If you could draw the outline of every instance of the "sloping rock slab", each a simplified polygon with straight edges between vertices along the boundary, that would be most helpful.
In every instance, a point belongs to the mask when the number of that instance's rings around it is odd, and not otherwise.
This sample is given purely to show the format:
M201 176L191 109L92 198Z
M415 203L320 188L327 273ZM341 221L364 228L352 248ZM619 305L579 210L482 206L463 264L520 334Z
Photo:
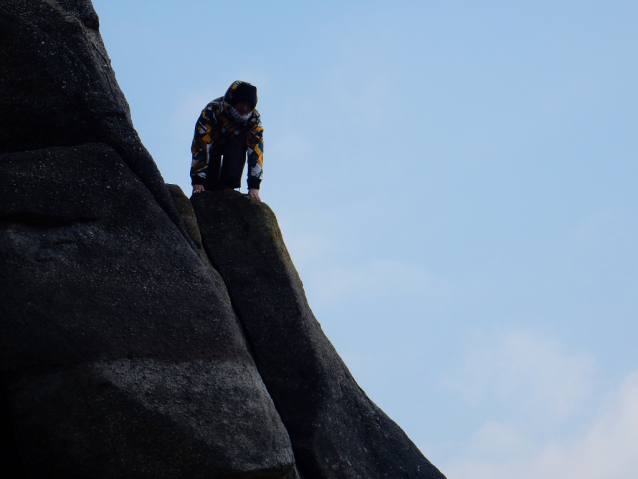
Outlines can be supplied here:
M211 270L194 251L145 186L110 146L97 143L74 147L62 147L0 155L0 315L0 365L28 478L282 478L292 467L294 461L288 435L261 380L225 291L220 289Z
M289 256L274 214L266 205L236 192L205 192L193 196L192 200L207 254L226 283L233 305L244 327L261 375L290 435L299 473L305 479L375 479L379 478L408 479L444 479L443 475L422 455L401 429L372 402L359 387L327 338L309 308L301 281Z

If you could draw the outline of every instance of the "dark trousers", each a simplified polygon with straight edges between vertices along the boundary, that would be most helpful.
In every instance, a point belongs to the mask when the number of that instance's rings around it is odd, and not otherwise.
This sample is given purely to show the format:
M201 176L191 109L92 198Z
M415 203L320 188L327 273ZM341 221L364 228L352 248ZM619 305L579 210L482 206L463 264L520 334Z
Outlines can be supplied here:
M219 145L220 146L211 148L208 167L206 172L207 176L204 186L205 190L217 190L230 188L235 189L241 187L241 180L246 159L246 137L245 132L240 132L239 134L233 135L232 139Z

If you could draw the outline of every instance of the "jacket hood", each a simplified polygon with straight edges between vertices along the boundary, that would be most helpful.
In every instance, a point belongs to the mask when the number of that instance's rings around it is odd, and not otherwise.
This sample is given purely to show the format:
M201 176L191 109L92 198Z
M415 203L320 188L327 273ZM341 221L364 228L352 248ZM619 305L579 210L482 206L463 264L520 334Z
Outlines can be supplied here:
M253 110L255 109L258 99L256 87L249 83L238 80L232 83L224 96L224 102L225 102L232 106L238 101L250 101L253 105Z

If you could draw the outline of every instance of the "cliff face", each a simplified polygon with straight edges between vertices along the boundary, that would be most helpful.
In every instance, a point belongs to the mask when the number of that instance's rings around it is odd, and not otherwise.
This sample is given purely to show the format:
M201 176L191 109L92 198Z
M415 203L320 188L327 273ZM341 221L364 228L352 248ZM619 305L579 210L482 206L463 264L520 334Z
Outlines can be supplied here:
M0 365L2 376L0 430L6 444L0 451L7 477L52 478L344 478L443 478L396 425L363 394L314 318L269 207L234 193L205 193L194 198L195 211L177 187L167 187L133 129L126 102L118 87L98 32L98 18L88 0L1 0L0 5L0 225Z

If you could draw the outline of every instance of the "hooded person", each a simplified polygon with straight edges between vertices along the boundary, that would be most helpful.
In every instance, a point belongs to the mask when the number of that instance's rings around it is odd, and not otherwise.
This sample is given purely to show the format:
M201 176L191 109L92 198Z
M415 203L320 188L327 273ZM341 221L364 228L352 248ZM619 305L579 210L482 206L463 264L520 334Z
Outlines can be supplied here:
M192 153L192 161L190 173L194 194L206 190L235 189L240 187L244 165L248 162L248 176L247 180L249 195L259 200L259 190L263 172L263 130L259 113L255 108L258 100L256 87L247 82L235 81L228 89L224 96L214 100L205 107L196 124L194 137L191 149Z

